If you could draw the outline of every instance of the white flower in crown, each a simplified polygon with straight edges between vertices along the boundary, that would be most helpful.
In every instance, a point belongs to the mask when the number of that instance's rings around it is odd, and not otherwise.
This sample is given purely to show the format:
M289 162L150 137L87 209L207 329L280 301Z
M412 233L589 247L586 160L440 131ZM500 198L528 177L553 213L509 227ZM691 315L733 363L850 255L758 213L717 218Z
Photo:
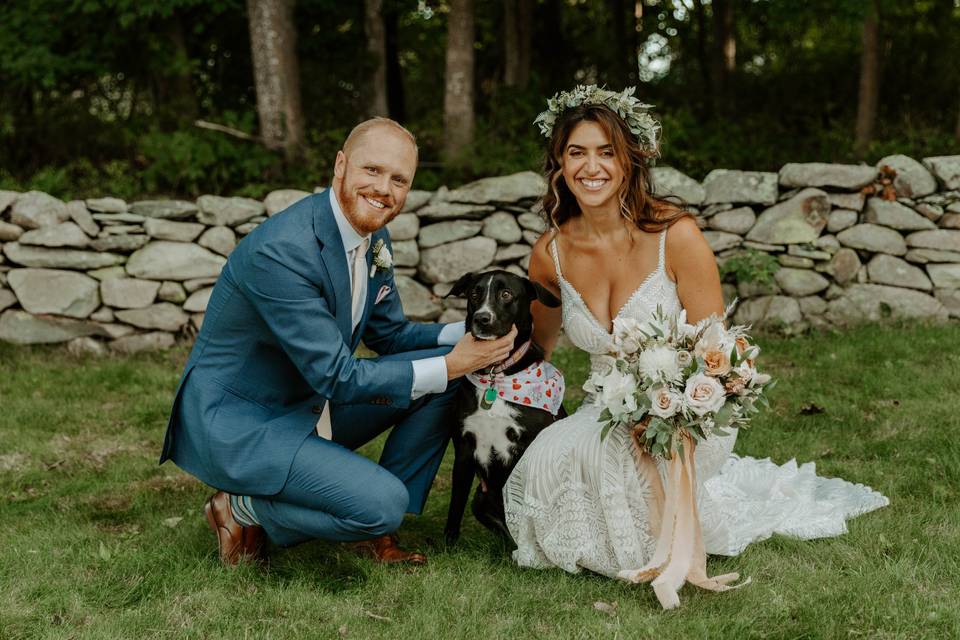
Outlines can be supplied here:
M371 267L370 276L372 278L378 270L387 271L391 269L393 265L393 258L383 239L378 239L373 248L373 263Z
M654 105L643 103L634 96L636 87L628 87L619 93L594 85L578 85L568 92L562 91L547 100L547 110L539 114L534 122L546 138L551 137L556 121L563 111L585 104L596 104L608 107L624 119L630 130L637 138L644 149L658 154L658 142L661 128L659 123L647 112Z

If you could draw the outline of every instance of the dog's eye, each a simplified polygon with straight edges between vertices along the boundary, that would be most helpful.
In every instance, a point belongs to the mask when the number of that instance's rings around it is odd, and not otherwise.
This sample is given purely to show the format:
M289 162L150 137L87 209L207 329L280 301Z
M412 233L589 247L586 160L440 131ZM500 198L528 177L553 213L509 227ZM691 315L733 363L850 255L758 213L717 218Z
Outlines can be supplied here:
M504 301L509 301L513 298L513 294L508 290L504 290L500 292L500 299Z

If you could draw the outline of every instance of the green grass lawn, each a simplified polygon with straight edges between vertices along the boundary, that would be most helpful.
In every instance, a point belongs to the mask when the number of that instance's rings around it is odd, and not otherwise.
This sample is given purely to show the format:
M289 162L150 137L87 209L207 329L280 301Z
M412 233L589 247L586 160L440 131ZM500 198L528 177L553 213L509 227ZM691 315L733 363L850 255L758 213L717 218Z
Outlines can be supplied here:
M710 558L710 574L738 571L753 578L752 586L720 595L685 586L679 611L662 612L649 586L630 586L592 575L517 569L504 550L468 514L462 543L452 552L439 546L449 491L450 454L441 470L424 517L409 518L402 530L404 545L428 551L429 565L415 570L379 566L331 543L317 542L273 553L270 571L221 569L200 507L210 491L172 465L156 466L172 395L186 351L121 358L76 359L59 348L0 348L0 638L168 638L172 637L287 638L945 638L960 637L960 403L956 395L960 366L960 326L863 328L844 333L790 338L761 337L764 367L781 381L771 394L772 408L739 437L736 452L776 460L816 461L819 473L867 484L889 496L892 505L852 521L847 536L805 543L777 537L750 547L738 558ZM575 405L588 362L569 350L555 358L568 377L568 409ZM375 456L379 442L364 449ZM811 404L824 410L808 416Z

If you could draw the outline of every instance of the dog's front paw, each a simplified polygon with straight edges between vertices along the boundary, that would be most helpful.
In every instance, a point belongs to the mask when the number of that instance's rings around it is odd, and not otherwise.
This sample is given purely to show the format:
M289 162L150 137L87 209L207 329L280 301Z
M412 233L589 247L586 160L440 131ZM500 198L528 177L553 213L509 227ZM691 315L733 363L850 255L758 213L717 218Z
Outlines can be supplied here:
M447 546L450 547L454 546L457 542L460 536L460 532L461 531L447 528L444 532L444 539Z

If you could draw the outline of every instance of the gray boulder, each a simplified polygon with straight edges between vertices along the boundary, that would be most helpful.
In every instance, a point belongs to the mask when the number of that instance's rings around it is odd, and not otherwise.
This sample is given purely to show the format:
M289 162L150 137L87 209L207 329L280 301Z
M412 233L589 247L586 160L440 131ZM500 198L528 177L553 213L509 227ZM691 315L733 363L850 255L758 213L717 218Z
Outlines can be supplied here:
M143 247L149 242L150 238L145 235L106 235L108 236L98 238L90 242L90 247L98 251L108 252L113 251L124 253L129 253L137 250Z
M498 248L494 258L494 263L499 264L505 262L510 262L524 258L529 255L531 251L531 247L526 244L519 243L506 246L502 246Z
M893 185L898 195L908 197L921 197L934 193L937 187L936 179L925 167L915 160L905 155L899 154L884 157L876 165L878 171L884 166L888 166L896 172Z
M709 218L708 223L709 228L719 231L741 235L746 234L753 226L756 221L757 217L753 210L749 207L741 207L724 211L718 213Z
M157 295L157 300L178 304L182 304L187 298L186 291L181 283L172 281L164 281L160 286Z
M931 264L926 267L935 288L954 289L960 288L960 264Z
M900 230L916 230L935 229L936 225L924 216L896 201L888 201L874 197L868 200L864 217L866 222L885 226Z
M408 276L397 276L395 280L404 312L407 318L417 321L429 321L436 320L441 314L443 310L439 300L423 285Z
M824 290L829 286L830 282L817 272L807 269L788 268L784 267L777 270L774 276L777 283L783 291L792 296L809 296Z
M39 247L24 246L16 242L9 242L3 245L4 254L11 262L28 267L44 268L88 270L121 264L126 260L124 256L112 253L66 249L55 249Z
M83 274L71 271L36 268L12 269L8 274L8 282L24 310L34 314L52 314L76 318L86 318L100 306L99 282Z
M960 189L960 155L947 156L929 157L923 159L923 165L929 169L944 186L947 189Z
M876 254L867 265L867 270L870 282L874 283L930 291L933 287L929 279L922 269L910 264L903 259L884 254Z
M194 244L164 241L153 241L131 255L127 264L127 271L131 276L145 279L181 281L200 278L216 278L226 261L226 259Z
M236 226L265 213L264 203L250 198L234 197L223 197L211 195L204 195L197 199L197 205L200 210L197 217L200 222L210 226Z
M852 226L857 223L859 215L857 211L846 209L835 209L830 212L828 219L827 226L828 233L836 233Z
M89 316L89 319L101 323L113 323L115 320L115 316L112 309L106 306L102 306Z
M944 262L949 263L956 262L960 262L960 252L945 251L934 249L910 249L905 256L906 261L923 264L932 262L937 263Z
M85 234L92 238L98 237L100 231L100 227L94 219L83 201L76 200L66 203L69 218L83 230Z
M858 212L862 210L866 198L862 192L855 193L829 193L828 198L832 206L836 208L853 210Z
M30 191L19 195L13 203L10 216L11 222L25 229L38 229L42 227L57 225L69 219L69 213L63 201L45 193L37 191Z
M141 201L132 203L128 209L131 213L148 218L173 219L182 219L192 217L198 213L198 209L196 204L192 202L176 200L151 200L147 201Z
M228 227L222 226L216 226L206 230L197 242L199 245L223 256L228 256L236 246L237 242L236 235L233 230Z
M160 286L159 282L149 281L130 278L115 278L105 280L100 283L100 294L104 304L117 309L135 309L147 307L155 302Z
M124 200L113 197L87 199L84 203L86 208L92 211L104 213L124 213L128 211L128 205Z
M703 184L705 195L702 204L723 203L761 204L772 205L777 202L778 195L777 174L768 172L755 172L720 169L715 169L706 176Z
M436 223L421 228L418 237L418 243L421 248L431 248L454 241L469 238L479 234L484 225L482 221L454 220Z
M311 193L306 191L294 189L282 189L271 191L264 200L264 207L267 215L272 216L282 211L291 205L311 195Z
M482 237L474 237L469 239L451 243L437 247L427 249L422 252L418 273L421 280L428 283L453 282L466 273L484 269L492 263L497 250L497 244L494 239Z
M517 221L523 229L533 231L539 234L546 230L547 224L542 216L531 212L526 212L518 216Z
M541 197L546 191L546 181L540 174L530 171L526 171L506 176L485 178L468 184L448 192L445 197L448 202L477 204L496 203L512 203Z
M734 315L734 322L739 325L766 326L787 326L796 324L802 321L802 315L798 301L794 298L783 296L762 296L744 301L740 303Z
M903 237L898 232L886 227L866 223L854 226L837 234L838 241L845 246L875 252L901 256L906 253L907 247Z
M173 347L175 343L175 339L171 334L160 331L128 335L117 338L109 343L109 349L113 352L126 355L135 353L166 350Z
M425 205L430 201L434 194L430 191L416 190L411 190L408 193L401 212L404 213L410 213L416 211Z
M914 290L874 284L854 284L845 290L843 295L829 302L826 316L829 321L835 324L852 324L885 320L920 318L947 320L948 313L942 304L932 296Z
M513 214L507 212L497 211L483 221L482 235L495 239L501 244L510 244L518 242L522 239L522 232Z
M775 205L763 211L746 237L750 241L774 244L809 243L814 241L825 227L830 210L830 204L824 192L818 189L809 188L801 191L791 198Z
M139 328L148 329L156 329L164 331L176 331L189 321L189 317L179 306L165 302L159 302L144 308L119 310L115 312L116 317L121 321Z
M703 234L714 253L718 253L722 251L740 246L744 240L738 235L721 231L704 231Z
M0 190L0 214L1 214L14 203L19 196L19 192L4 190Z
M0 221L0 242L7 242L16 241L25 232L22 228L14 224Z
M475 204L461 204L445 202L432 202L418 210L417 214L422 221L435 221L455 219L482 219L495 210L494 206Z
M35 316L23 310L9 309L0 316L0 340L17 344L38 344L67 342L77 337L93 335L104 335L100 325L93 322L50 316Z
M192 293L201 288L214 285L217 281L217 277L206 277L202 278L190 279L183 282L182 285L187 293Z
M192 293L183 304L183 309L188 312L195 313L204 313L208 305L210 297L213 291L213 287L203 288Z
M420 260L420 252L416 240L405 240L392 243L392 252L394 265L398 267L414 267L418 265Z
M75 338L67 343L67 349L69 353L76 357L91 356L96 357L100 357L106 354L106 349L102 342L88 336Z
M854 191L872 183L877 178L877 171L874 167L857 165L812 162L810 163L789 163L783 166L779 173L779 179L780 185L787 188L804 187L829 187Z
M15 295L11 290L0 287L0 312L18 303L18 301Z
M960 318L960 289L937 289L934 293L937 300L941 302L947 310L951 318Z
M21 245L52 247L62 247L85 248L89 243L89 238L78 225L73 222L64 222L56 225L42 227L34 230L27 231L18 239Z
M856 275L861 267L861 262L857 252L852 249L846 248L842 248L834 255L829 264L828 272L832 275L835 281L839 284L845 284L851 281Z
M393 241L411 240L416 239L420 226L419 219L416 214L408 213L401 213L386 226Z
M704 187L698 182L672 167L655 167L650 170L654 187L653 194L658 197L676 196L689 205L699 206L704 201L706 194Z
M163 240L179 242L191 242L197 238L205 229L205 225L198 223L180 222L164 219L156 218L158 219L148 219L143 223L144 231L152 238L158 240Z
M936 249L943 251L947 251L960 252L960 230L931 230L914 232L907 236L906 241L907 246L914 248Z

